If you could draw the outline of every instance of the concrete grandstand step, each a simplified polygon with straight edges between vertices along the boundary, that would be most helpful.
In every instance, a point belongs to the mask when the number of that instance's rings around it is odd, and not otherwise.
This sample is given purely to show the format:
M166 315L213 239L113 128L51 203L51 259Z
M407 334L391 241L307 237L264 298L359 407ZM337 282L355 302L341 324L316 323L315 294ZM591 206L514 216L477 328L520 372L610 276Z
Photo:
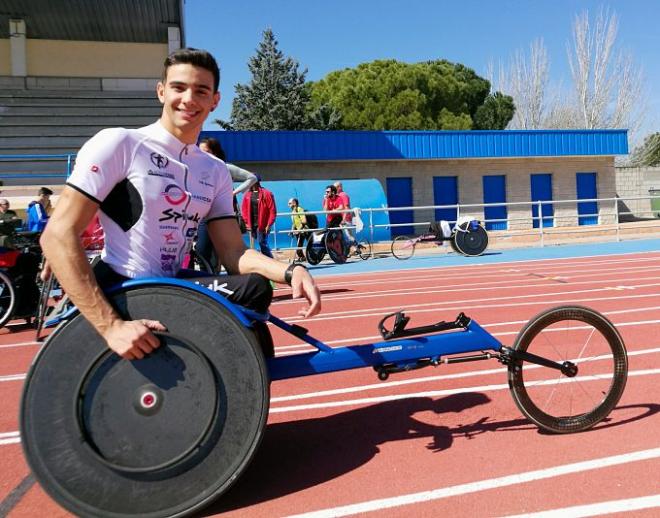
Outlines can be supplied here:
M77 136L88 137L93 135L103 129L108 127L108 125L90 125L95 122L91 120L89 125L70 125L63 121L60 126L56 124L44 126L3 125L0 121L0 137L15 137L22 136L27 138L31 138L36 136L43 137ZM145 126L148 122L141 123L132 124L113 124L117 126L135 128ZM148 123L154 122L155 118L149 118Z
M8 106L0 104L0 117L18 117L22 118L27 117L80 116L109 116L116 115L118 110L118 106L81 106L76 104L62 105L58 104L33 106L35 105L16 105ZM121 108L127 114L133 114L138 116L149 115L159 116L162 109L161 103L149 103L149 104L130 106L122 105Z
M83 144L87 137L76 137L72 136L54 137L46 137L36 136L29 138L22 136L15 137L9 136L0 137L0 154L6 154L4 150L22 150L21 153L44 154L51 154L51 149L66 149L76 151Z
M37 89L31 90L4 90L0 91L0 101L6 98L13 99L35 99L56 98L103 99L101 98L116 99L126 99L130 98L145 99L151 99L155 98L155 91L147 90L134 91L130 90L114 90L110 91L96 90L59 90Z
M9 126L38 127L60 125L81 126L97 126L110 127L117 126L121 127L125 126L138 127L143 125L152 123L159 118L159 114L154 115L150 114L132 114L123 112L115 115L108 115L98 116L94 115L86 116L62 116L38 117L34 116L20 117L12 117L0 115L0 127L5 126Z

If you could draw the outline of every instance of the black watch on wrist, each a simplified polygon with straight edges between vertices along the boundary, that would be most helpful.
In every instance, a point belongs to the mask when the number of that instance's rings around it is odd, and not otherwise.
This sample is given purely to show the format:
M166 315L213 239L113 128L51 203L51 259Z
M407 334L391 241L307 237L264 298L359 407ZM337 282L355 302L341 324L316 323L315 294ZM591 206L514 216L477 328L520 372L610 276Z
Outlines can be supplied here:
M298 267L304 268L306 270L308 269L303 265L299 263L291 263L285 271L284 276L284 280L290 287L292 280L293 270Z

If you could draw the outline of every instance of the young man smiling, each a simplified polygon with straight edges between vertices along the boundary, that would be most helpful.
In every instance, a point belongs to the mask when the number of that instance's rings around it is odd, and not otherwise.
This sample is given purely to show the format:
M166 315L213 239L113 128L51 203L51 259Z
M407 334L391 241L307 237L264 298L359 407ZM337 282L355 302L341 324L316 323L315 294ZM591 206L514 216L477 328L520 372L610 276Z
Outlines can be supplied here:
M157 87L157 95L164 108L158 122L136 130L114 128L101 131L82 147L76 159L76 164L41 240L42 247L51 269L68 295L113 351L127 359L140 359L160 345L152 331L165 331L163 324L155 320L123 321L105 297L101 288L129 278L176 275L194 237L199 220L207 218L209 233L219 259L230 275L223 277L223 294L235 302L264 312L273 296L268 280L291 283L294 298L304 296L309 304L300 312L305 318L317 314L321 307L319 289L306 269L289 267L245 247L233 211L231 178L224 163L199 149L196 144L205 119L219 102L219 70L213 57L207 51L184 49L172 53L165 62L162 80ZM105 234L105 245L99 265L92 271L86 259L79 237L98 209Z

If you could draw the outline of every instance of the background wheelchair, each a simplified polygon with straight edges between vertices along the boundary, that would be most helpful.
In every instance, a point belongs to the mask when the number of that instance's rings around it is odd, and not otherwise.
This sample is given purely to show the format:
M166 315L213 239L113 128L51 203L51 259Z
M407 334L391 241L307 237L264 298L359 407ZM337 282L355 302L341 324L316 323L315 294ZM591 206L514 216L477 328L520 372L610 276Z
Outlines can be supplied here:
M308 334L306 329L285 322L272 315L263 315L235 306L208 288L177 279L147 279L127 281L107 293L123 319L157 318L168 330L159 334L161 346L142 360L127 361L114 354L75 308L52 324L59 324L38 353L27 376L21 402L20 429L25 456L37 480L52 497L73 514L85 516L182 516L194 513L224 493L247 468L259 445L268 418L270 381L371 366L382 381L392 374L431 366L495 358L507 367L509 386L516 405L538 427L553 434L585 431L604 420L620 399L626 383L628 366L625 346L615 327L602 315L585 307L567 306L545 310L525 325L511 347L504 345L461 312L455 320L409 329L409 317L398 311L380 321L381 342L333 348ZM315 352L265 358L255 324L267 321L316 348Z
M392 240L391 249L393 256L400 260L408 259L414 255L416 247L419 243L425 243L432 242L439 245L448 240L454 252L470 257L478 256L484 253L488 245L488 233L478 220L467 219L458 221L451 231L448 222L435 222L430 225L429 232L415 237L401 235Z
M23 318L29 325L37 311L40 289L38 282L38 275L41 268L42 258L42 253L38 242L40 233L36 232L14 232L3 236L4 246L0 248L0 328L12 319Z
M319 264L323 259L327 253L331 260L337 264L343 264L351 257L359 257L364 260L371 258L372 249L371 244L367 238L353 239L347 238L345 229L341 228L330 228L322 231L313 232L307 242L305 250L305 256L310 265L314 265Z

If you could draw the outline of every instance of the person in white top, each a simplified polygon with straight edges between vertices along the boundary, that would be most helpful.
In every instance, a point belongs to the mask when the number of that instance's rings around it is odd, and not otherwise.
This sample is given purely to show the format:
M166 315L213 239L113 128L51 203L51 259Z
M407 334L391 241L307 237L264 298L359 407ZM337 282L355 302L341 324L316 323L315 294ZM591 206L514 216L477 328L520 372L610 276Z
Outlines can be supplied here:
M214 58L208 52L194 49L182 49L171 54L165 62L162 81L157 84L157 95L164 107L159 122L138 130L112 129L102 131L85 144L78 155L74 171L41 238L41 245L50 267L69 297L114 352L127 359L140 359L160 345L152 331L166 329L156 320L124 321L107 300L86 258L79 236L99 209L106 240L101 264L105 266L106 281L157 275L172 276L177 274L201 218L207 218L209 233L220 260L232 277L249 280L238 285L247 288L235 296L234 301L250 304L250 286L257 285L263 302L268 302L267 280L291 283L294 298L304 296L309 304L300 311L305 318L317 314L321 308L320 292L315 282L305 268L293 268L246 248L233 213L231 179L224 162L199 150L196 143L204 121L219 102L219 70Z

